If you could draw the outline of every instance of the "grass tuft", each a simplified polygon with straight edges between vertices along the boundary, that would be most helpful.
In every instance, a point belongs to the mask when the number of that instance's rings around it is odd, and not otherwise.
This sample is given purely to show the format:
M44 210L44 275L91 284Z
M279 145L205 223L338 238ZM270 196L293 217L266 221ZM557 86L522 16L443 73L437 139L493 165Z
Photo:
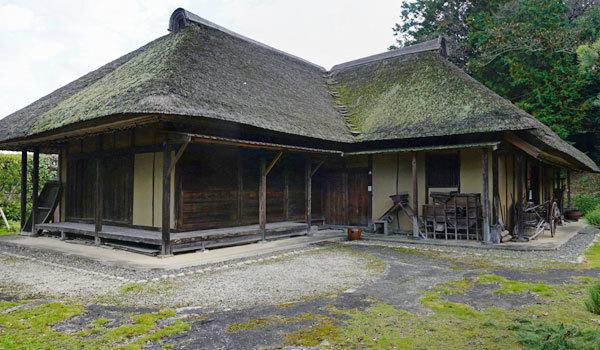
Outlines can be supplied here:
M586 309L590 312L595 314L599 314L600 316L600 283L599 283L589 289L588 299L585 302Z

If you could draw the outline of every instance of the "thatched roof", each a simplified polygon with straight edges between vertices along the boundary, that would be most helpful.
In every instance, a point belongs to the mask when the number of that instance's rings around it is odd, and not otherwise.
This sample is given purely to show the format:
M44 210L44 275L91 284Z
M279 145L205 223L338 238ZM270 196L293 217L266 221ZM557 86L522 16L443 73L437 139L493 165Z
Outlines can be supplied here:
M342 142L353 141L344 119L334 108L334 104L323 76L326 70L308 62L215 27L208 22L198 22L165 36L86 75L0 121L0 141L29 136L71 124L112 115L136 113L181 115L190 117L218 119L291 134Z
M0 148L9 141L31 138L66 126L77 127L78 123L110 117L125 117L143 114L182 116L188 118L226 121L282 133L348 144L358 142L522 130L534 136L544 151L557 154L587 170L599 171L588 157L563 141L546 126L470 77L444 58L446 52L444 42L440 39L334 66L331 72L309 62L232 32L182 9L173 12L170 23L170 33L74 81L0 121ZM358 139L353 137L351 131L359 133Z
M477 81L443 57L445 50L443 41L433 40L416 46L334 66L331 73L331 79L339 96L339 102L346 107L349 121L360 134L360 141L390 140L507 131L527 131L541 142L547 152L560 154L579 163L581 168L598 172L598 168L590 158L561 139L545 125Z

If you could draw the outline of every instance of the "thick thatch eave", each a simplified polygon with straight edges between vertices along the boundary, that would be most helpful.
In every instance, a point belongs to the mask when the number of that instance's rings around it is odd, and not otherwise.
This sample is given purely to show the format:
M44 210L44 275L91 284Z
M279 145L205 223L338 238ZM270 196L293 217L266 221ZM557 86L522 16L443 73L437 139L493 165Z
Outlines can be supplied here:
M336 111L323 76L324 70L307 62L203 24L196 24L162 37L135 51L73 82L0 121L0 144L13 139L30 137L69 125L107 116L139 114L182 115L192 118L205 118L228 121L274 131L339 142L353 141L345 121Z
M339 94L339 102L347 108L349 122L360 132L360 141L392 140L513 131L526 131L540 142L541 146L550 153L561 154L572 163L572 167L592 171L600 171L594 162L584 154L562 140L546 126L529 114L518 108L471 77L440 55L440 50L433 41L419 49L387 56L377 60L356 61L334 67L330 76L336 84L335 88Z

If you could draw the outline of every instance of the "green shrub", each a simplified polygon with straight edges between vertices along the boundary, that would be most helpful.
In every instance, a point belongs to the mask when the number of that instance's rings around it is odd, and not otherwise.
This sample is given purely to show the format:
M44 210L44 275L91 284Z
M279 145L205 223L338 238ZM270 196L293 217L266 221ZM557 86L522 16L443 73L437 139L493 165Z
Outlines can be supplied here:
M590 312L595 314L599 314L600 316L600 283L595 286L591 288L590 287L588 298L585 302L586 309Z
M21 154L0 153L0 205L9 220L20 221L20 188ZM58 161L56 156L52 155L40 155L39 177L40 191L47 180L56 178L58 173ZM28 161L28 213L31 209L31 203L32 185L31 176L33 169L33 156L29 154Z
M600 205L600 196L596 193L594 194L582 194L575 196L572 200L573 206L578 208L581 211L582 215L585 215L593 210Z
M585 215L585 219L587 220L590 225L599 226L600 226L600 207L597 207L597 208L589 212Z

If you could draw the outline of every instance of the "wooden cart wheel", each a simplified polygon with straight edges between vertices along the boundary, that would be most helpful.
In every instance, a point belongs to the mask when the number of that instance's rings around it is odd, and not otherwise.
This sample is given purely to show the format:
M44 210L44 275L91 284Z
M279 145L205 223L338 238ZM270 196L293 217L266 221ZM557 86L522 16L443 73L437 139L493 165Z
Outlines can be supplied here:
M553 202L552 205L550 212L550 225L551 237L554 237L556 232L558 223L560 219L559 215L558 207L556 202Z

